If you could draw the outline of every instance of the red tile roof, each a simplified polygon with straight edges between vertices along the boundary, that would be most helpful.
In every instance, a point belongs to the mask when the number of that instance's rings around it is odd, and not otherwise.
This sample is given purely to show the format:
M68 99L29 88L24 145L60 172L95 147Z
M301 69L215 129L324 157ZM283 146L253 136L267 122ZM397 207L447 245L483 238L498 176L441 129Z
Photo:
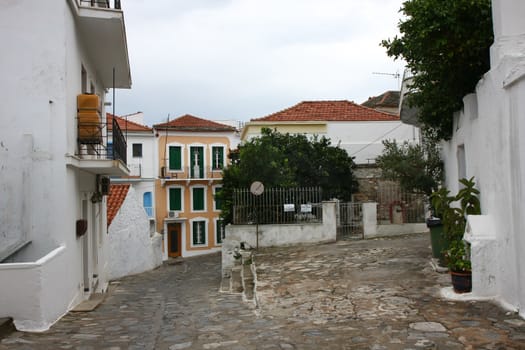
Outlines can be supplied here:
M397 116L359 105L346 100L338 101L303 101L296 105L278 112L274 113L262 118L253 119L250 121L396 121L401 120Z
M399 106L400 96L400 91L387 91L379 96L371 97L361 105L372 108L385 107L391 107L396 108Z
M114 219L123 203L127 195L130 185L128 184L110 184L110 191L107 200L107 222L108 228L113 220Z
M107 118L108 130L111 131L112 129L112 121L114 117L122 131L126 131L125 130L133 132L141 131L148 132L152 133L152 128L136 123L121 117L115 116L109 113L106 113Z
M159 129L163 129L183 131L235 131L235 128L231 126L200 118L187 114L182 116L168 122L154 125L154 128Z

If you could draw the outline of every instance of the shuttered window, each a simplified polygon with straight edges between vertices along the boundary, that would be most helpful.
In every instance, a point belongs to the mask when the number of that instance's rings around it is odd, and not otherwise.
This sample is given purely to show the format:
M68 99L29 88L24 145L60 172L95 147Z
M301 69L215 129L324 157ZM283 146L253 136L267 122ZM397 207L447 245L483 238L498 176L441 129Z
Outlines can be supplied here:
M169 169L172 170L182 170L182 153L181 146L169 146Z
M205 203L204 188L196 187L197 188L193 188L193 194L192 198L193 200L193 205L192 207L194 211L201 211L205 210Z
M214 170L221 169L223 168L224 164L224 147L220 146L213 146L212 149L212 165Z
M191 164L190 168L191 178L204 178L204 148L200 146L191 146L190 149L190 164Z
M214 190L214 210L222 210L222 202L221 200L217 198L217 193L221 191L222 188L220 187L215 187Z
M225 237L225 233L223 221L219 219L217 219L216 222L216 240L217 244L222 244L223 238Z
M182 209L182 193L181 188L170 188L169 191L169 210L172 211L181 211Z

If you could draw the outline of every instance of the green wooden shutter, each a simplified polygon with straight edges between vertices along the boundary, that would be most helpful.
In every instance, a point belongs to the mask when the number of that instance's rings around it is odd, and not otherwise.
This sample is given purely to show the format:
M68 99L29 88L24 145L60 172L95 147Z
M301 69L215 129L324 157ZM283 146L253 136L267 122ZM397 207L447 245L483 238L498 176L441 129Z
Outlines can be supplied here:
M216 221L216 242L220 244L222 241L224 234L224 228L223 221L219 219L217 220Z
M175 211L179 210L178 211L182 210L182 202L181 189L179 188L170 188L169 191L169 210Z
M172 170L181 170L182 168L182 159L181 154L182 154L180 146L170 146L169 149L169 169Z
M197 211L200 210L204 210L205 208L204 188L193 188L193 210Z
M222 200L218 199L217 197L217 193L221 191L223 189L220 187L215 187L214 199L215 201L215 209L218 210L222 210Z

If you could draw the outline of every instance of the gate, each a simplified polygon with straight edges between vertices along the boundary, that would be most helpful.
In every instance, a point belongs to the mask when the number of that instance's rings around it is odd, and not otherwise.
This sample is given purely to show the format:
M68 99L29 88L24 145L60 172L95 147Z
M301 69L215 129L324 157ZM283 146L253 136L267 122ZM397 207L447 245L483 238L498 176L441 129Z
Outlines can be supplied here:
M352 239L364 239L363 222L362 207L361 203L355 203L351 202L345 203L339 202L338 205L339 208L337 212L337 240L341 239L345 240Z

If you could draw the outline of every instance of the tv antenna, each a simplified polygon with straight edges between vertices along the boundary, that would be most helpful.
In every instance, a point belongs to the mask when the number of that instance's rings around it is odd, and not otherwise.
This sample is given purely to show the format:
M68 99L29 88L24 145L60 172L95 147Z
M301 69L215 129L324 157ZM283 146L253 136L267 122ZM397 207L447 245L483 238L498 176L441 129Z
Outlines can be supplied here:
M397 73L393 73L377 72L372 72L372 74L379 75L385 75L394 77L394 79L397 79L398 83L398 88L400 88L400 74L398 69L396 72Z

